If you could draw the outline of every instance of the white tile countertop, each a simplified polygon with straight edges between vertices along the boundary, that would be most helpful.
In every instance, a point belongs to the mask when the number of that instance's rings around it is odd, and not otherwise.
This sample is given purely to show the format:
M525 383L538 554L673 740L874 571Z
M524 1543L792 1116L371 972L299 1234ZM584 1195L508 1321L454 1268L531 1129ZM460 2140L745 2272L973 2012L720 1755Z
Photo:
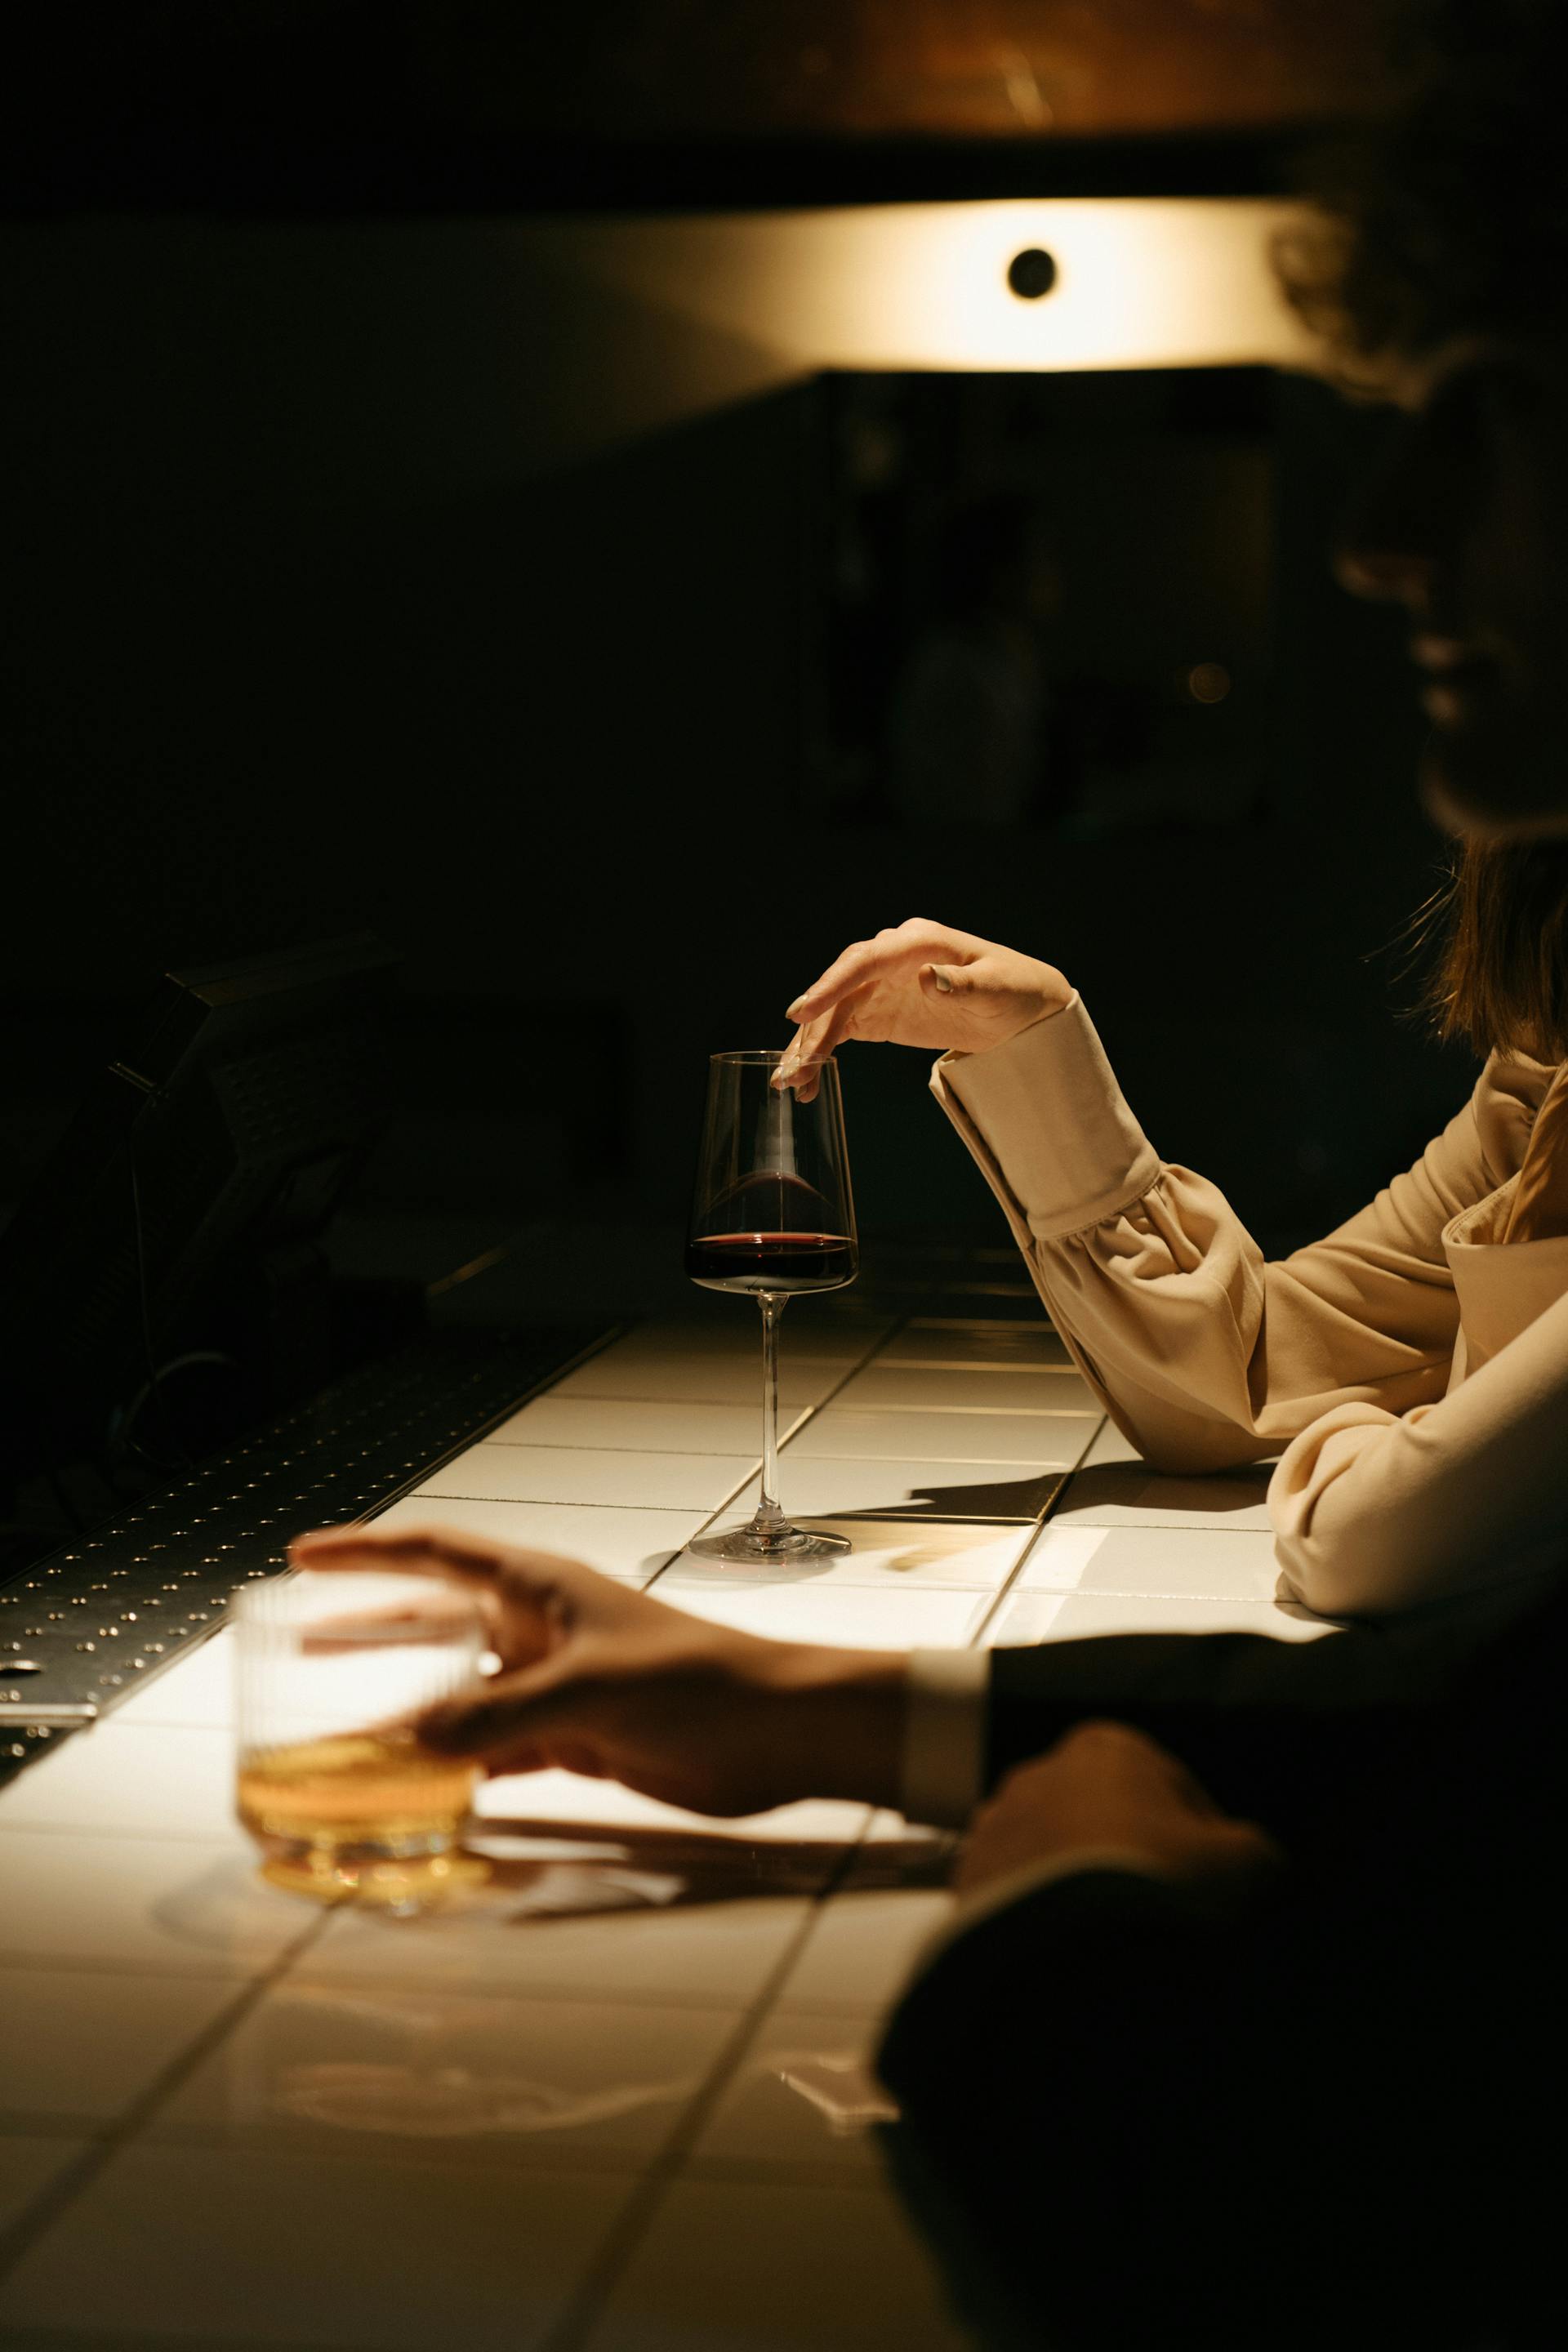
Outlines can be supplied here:
M263 1885L233 1813L226 1635L218 1634L0 1795L0 2343L19 2347L344 2347L344 2352L662 2352L732 2346L752 2352L945 2351L967 2342L881 2168L874 2126L888 2108L867 2067L880 2018L944 1909L941 1841L862 1806L808 1803L747 1823L705 1823L614 1789L552 1772L489 1782L479 1809L495 1878L461 1906L414 1921L308 1906ZM689 1556L692 1535L747 1513L758 1467L760 1360L753 1318L637 1329L514 1413L380 1517L432 1520L574 1555L699 1614L767 1633L892 1648L1066 1639L1121 1630L1256 1630L1299 1641L1327 1628L1277 1603L1260 1473L1184 1483L1150 1475L1102 1420L1054 1334L1022 1324L784 1322L781 1499L851 1538L848 1555L763 1573Z

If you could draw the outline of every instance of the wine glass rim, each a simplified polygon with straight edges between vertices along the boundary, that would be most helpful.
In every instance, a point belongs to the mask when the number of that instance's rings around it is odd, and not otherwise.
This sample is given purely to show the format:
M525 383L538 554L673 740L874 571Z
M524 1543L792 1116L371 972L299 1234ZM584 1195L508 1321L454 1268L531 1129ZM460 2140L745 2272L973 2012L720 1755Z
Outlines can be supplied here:
M709 1056L711 1063L770 1066L778 1066L791 1048L752 1048L715 1052ZM837 1068L836 1057L828 1055L813 1065L819 1069Z

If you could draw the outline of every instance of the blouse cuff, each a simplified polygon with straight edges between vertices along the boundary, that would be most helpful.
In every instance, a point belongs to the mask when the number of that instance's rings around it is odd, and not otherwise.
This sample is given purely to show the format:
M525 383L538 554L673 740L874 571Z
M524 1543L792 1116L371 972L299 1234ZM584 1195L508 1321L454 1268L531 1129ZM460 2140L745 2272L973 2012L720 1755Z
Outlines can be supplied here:
M932 1070L931 1088L958 1128L1010 1213L1036 1240L1050 1240L1101 1223L1131 1205L1154 1184L1163 1165L1123 1097L1089 1016L1076 993L1065 1008L1035 1023L1005 1044L975 1055L946 1054Z

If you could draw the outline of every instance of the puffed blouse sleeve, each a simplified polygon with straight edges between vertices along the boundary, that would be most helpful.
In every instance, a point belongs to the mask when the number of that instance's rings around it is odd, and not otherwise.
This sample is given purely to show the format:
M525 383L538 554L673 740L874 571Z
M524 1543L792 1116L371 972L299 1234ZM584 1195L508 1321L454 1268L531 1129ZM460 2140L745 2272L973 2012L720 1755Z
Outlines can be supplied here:
M1444 1226L1518 1169L1535 1108L1531 1085L1510 1086L1509 1066L1489 1065L1473 1097L1417 1161L1336 1233L1278 1263L1268 1263L1220 1191L1197 1172L1160 1160L1122 1097L1093 1025L1079 999L986 1054L942 1056L931 1086L996 1194L1059 1334L1115 1423L1156 1468L1190 1475L1277 1454L1320 1422L1388 1424L1444 1397L1458 1330L1458 1305L1442 1240ZM1289 1511L1294 1529L1304 1524L1300 1456ZM1339 1605L1375 1607L1387 1596L1359 1591ZM1330 1606L1321 1589L1301 1596Z

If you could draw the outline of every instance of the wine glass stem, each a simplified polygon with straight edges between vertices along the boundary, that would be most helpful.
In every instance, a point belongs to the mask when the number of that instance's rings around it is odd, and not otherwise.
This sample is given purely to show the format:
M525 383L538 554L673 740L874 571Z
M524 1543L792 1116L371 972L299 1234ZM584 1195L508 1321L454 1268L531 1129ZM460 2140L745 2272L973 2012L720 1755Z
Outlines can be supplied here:
M764 1522L771 1526L784 1526L784 1517L777 1499L778 1327L787 1296L763 1292L760 1296L763 1331L763 1446L760 1496L754 1524Z

